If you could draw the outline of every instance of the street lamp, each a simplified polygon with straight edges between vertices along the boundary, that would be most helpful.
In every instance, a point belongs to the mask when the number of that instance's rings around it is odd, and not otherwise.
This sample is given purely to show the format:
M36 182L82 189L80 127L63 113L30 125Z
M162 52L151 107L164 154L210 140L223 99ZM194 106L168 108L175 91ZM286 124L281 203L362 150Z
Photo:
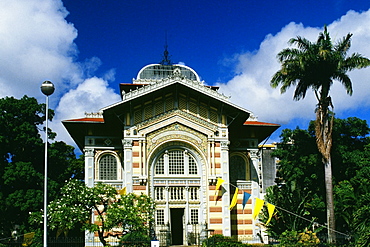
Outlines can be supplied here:
M43 239L44 245L42 246L46 247L47 245L47 174L48 150L48 110L49 96L54 93L55 88L52 82L48 81L44 81L41 86L41 90L44 95L46 95L46 115L45 113L46 118L45 123L46 121L45 128L45 158L44 179L44 221L43 219L44 233Z

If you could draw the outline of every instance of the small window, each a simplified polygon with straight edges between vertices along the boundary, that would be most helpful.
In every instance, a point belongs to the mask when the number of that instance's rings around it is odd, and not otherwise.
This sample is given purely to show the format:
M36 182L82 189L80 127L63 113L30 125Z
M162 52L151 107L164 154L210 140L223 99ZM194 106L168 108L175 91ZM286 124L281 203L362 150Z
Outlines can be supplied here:
M102 180L117 180L117 160L115 156L110 154L106 154L100 159L99 164L99 179Z
M191 224L198 224L198 209L191 209Z
M157 225L163 225L165 224L164 215L164 211L163 209L159 209L157 210L156 211L156 221Z

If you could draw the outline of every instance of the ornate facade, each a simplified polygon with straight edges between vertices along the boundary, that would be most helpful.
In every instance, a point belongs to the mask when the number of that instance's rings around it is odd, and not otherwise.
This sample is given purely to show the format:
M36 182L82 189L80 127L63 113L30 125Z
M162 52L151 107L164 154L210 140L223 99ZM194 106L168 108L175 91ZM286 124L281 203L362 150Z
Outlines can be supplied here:
M256 121L251 112L230 102L229 98L219 93L217 87L206 86L194 70L187 66L160 63L148 65L141 69L133 83L120 84L122 100L101 110L97 113L86 114L84 118L62 121L79 148L85 152L85 181L89 187L98 182L108 183L119 189L126 187L127 192L142 193L150 195L156 201L155 230L161 245L194 245L211 234L222 234L226 236L236 236L240 239L253 239L261 230L252 218L252 200L242 209L242 190L258 198L264 190L262 162L262 156L258 145L274 132L280 125ZM236 186L240 189L239 202L233 210L229 210L230 201ZM215 197L215 186L218 177L225 181L222 185L222 195Z

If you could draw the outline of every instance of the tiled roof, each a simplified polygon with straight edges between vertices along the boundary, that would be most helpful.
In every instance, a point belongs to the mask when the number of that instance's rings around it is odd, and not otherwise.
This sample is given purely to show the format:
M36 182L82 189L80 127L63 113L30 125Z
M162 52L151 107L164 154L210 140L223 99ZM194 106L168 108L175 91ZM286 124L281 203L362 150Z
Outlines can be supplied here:
M270 123L255 121L247 121L243 124L245 125L260 126L281 126L278 124Z
M81 118L77 119L73 119L65 120L65 122L95 122L104 123L104 119L102 118Z

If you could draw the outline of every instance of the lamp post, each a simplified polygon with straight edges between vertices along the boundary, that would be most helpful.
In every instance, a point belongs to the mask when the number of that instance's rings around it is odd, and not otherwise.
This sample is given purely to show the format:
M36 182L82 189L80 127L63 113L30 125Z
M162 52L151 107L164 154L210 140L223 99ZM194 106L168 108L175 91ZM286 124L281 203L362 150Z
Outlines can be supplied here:
M45 124L45 158L44 179L44 213L43 228L44 232L43 239L43 247L47 247L47 173L48 175L47 170L48 164L47 166L48 158L48 111L49 105L48 107L49 100L49 96L54 93L55 88L52 82L48 81L44 81L41 86L41 90L42 92L46 97L46 110L45 117L46 115Z

